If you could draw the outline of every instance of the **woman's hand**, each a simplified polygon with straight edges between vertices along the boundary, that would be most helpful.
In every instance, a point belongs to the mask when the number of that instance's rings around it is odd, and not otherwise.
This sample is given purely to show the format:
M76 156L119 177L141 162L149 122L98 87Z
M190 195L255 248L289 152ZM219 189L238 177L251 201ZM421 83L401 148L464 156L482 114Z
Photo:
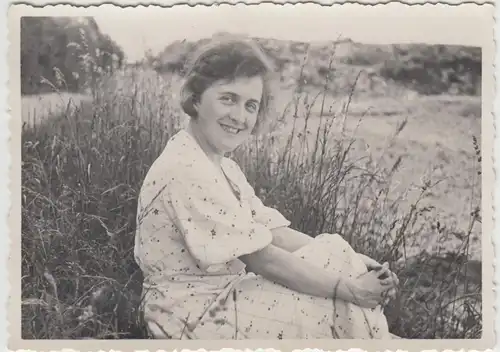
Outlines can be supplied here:
M397 292L397 288L393 288L386 292L385 297L382 303L384 305L390 304L389 303L390 301L396 297Z
M372 270L360 276L349 283L349 288L351 292L352 296L351 302L362 307L369 308L374 308L379 305L381 301L387 297L387 293L394 289L397 285L391 276L381 280L378 270Z
M392 278L394 282L395 289L390 291L390 296L394 296L395 290L399 284L399 280L396 274L393 273L389 268L389 263L387 262L381 264L375 260L363 254L359 254L361 258L366 266L368 271L379 271L379 278L384 279L388 278Z

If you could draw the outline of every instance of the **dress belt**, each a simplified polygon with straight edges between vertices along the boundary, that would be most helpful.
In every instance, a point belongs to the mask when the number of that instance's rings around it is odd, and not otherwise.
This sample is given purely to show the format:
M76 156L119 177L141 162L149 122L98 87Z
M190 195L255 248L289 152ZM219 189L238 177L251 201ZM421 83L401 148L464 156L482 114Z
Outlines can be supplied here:
M249 273L244 270L234 276L236 277L230 281L223 289L214 290L214 294L216 294L216 296L211 304L205 309L202 312L198 317L193 320L186 322L186 327L188 331L185 331L185 333L194 331L207 312L212 309L215 303L221 302L224 304L227 300L235 287L243 281L257 276L253 273ZM164 287L168 284L166 283L151 283L143 282L143 288L148 289L154 289Z
M237 278L232 281L223 289L220 292L215 298L212 304L207 307L198 318L188 324L188 328L190 331L194 331L196 327L204 316L206 315L208 311L212 309L215 303L219 302L226 303L226 302L234 288L243 281L257 276L253 273L248 273L244 271L239 273Z

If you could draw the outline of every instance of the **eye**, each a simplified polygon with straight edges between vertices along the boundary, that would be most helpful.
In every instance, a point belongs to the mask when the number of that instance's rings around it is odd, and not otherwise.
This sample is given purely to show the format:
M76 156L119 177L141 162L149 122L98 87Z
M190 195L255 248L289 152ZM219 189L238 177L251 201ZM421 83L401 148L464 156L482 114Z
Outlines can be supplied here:
M247 110L250 112L256 112L258 109L258 104L254 102L251 102L247 103Z
M236 102L236 98L232 95L226 94L220 97L220 100L225 104L234 104Z

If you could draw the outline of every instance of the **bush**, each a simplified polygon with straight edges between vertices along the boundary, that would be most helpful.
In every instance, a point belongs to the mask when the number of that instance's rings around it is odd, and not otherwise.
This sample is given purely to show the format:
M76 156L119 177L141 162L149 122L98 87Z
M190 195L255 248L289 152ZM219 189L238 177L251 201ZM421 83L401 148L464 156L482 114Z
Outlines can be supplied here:
M481 69L481 48L466 48L440 45L421 48L417 46L410 49L396 47L396 55L382 64L379 71L382 77L402 83L421 94L430 95L449 93L463 95L480 95Z

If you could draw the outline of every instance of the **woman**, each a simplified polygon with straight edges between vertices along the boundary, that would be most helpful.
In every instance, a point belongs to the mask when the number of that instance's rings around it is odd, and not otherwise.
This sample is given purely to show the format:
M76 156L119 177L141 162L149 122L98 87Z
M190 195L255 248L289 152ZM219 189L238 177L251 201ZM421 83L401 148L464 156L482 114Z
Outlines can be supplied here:
M260 130L265 123L270 103L269 81L270 65L260 49L252 42L235 38L219 40L202 49L188 72L182 91L182 108L190 118L188 127L172 137L147 174L139 198L135 257L144 274L143 309L149 331L154 338L191 339L291 339L324 338L391 338L379 303L385 294L397 285L397 278L384 265L357 253L338 235L324 234L313 238L289 228L290 222L276 210L265 206L257 197L237 164L225 156Z

